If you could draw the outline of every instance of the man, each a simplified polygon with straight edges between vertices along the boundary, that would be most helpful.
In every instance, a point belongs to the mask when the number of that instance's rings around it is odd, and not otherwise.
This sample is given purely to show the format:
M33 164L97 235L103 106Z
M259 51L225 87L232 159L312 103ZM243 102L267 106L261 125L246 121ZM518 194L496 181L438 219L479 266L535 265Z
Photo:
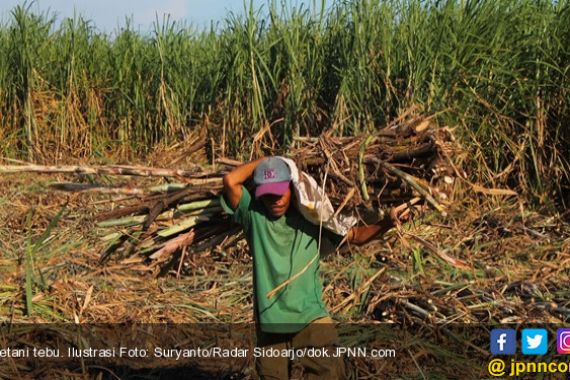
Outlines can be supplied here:
M322 282L319 275L319 260L313 260L318 253L319 236L329 240L338 245L343 238L323 229L319 235L319 227L305 220L292 204L291 173L286 162L277 157L267 157L250 162L236 168L224 176L222 204L226 212L232 216L234 221L242 225L253 257L254 309L258 335L257 347L264 348L286 349L304 347L319 347L330 348L329 354L336 352L333 348L338 339L336 330L322 300ZM306 379L339 379L345 376L343 358L299 358ZM271 357L256 357L256 369L258 376L264 379L288 379L290 375L290 358L285 356ZM349 229L347 240L352 243L362 244L385 232L394 225L391 217L377 224ZM256 186L253 195L245 188L244 184L251 176ZM271 298L267 294L287 281L290 281Z

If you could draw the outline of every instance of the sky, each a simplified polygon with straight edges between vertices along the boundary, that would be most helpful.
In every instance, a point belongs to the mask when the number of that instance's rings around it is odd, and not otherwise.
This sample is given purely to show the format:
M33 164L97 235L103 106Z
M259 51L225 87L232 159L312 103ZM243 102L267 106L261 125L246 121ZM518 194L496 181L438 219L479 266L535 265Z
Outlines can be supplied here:
M33 12L41 12L50 11L56 14L59 21L66 17L73 17L75 11L93 22L97 29L106 32L111 32L119 26L124 26L126 17L133 17L133 24L143 30L149 30L157 17L161 21L166 13L174 20L183 21L200 28L209 26L211 21L217 22L222 21L230 11L239 14L244 14L244 0L35 0L31 5ZM24 0L0 0L0 20L4 23L10 19L10 12L15 6L24 4ZM266 6L267 2L263 0L253 0L254 7ZM29 0L25 4L30 4Z

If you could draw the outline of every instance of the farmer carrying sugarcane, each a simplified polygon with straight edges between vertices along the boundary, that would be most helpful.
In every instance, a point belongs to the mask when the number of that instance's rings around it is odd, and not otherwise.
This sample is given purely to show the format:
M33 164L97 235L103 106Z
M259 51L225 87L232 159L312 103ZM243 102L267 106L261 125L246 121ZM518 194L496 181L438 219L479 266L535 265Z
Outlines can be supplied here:
M336 245L340 244L342 237L325 230L319 231L319 226L307 221L295 207L290 207L293 195L291 170L286 161L278 157L268 157L249 162L236 168L224 176L222 204L226 212L232 216L234 221L242 225L253 259L254 309L257 334L257 345L263 353L266 348L274 348L281 352L285 349L308 347L330 348L329 352L337 352L333 348L338 339L336 330L322 300L322 282L319 275L319 260L312 259L318 255L320 239L326 239ZM328 358L299 358L306 378L323 379L339 379L345 377L344 360L332 356ZM286 356L256 357L256 370L259 377L265 379L289 379L290 360ZM346 236L350 243L363 244L389 230L397 220L397 215L390 213L390 217L371 225L351 228ZM244 183L252 177L256 187L253 195L245 188ZM287 283L272 297L266 296L283 283Z

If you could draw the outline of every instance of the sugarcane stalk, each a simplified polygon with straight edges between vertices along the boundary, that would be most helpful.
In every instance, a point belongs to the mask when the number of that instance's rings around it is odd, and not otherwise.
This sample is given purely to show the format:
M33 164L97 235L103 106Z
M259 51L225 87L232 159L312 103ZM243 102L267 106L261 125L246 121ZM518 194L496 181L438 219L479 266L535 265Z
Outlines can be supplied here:
M186 212L194 210L207 208L217 206L221 205L219 199L215 198L214 199L210 199L183 204L181 204L177 206L177 210L181 212Z
M407 300L403 300L402 303L404 306L410 310L419 314L427 319L429 319L433 318L432 314L429 313L429 312L422 308L412 303ZM442 321L438 321L436 322L440 322Z
M195 235L194 231L190 229L190 231L166 242L163 247L149 257L152 259L164 260L164 257L171 254L177 250L184 247L189 245L193 242Z
M102 241L110 241L118 239L118 238L123 234L119 232L116 232L109 234L102 237L101 238Z
M151 176L168 177L181 177L192 178L202 169L197 164L192 170L172 169L157 168L138 166L117 165L101 166L48 166L42 165L30 164L28 165L0 165L0 174L18 173L27 172L32 172L44 174L63 173L77 174L118 175L143 176L147 177Z
M108 220L96 223L99 228L120 227L131 226L141 224L145 221L147 215L141 215L139 216L135 216L118 219Z
M223 211L222 207L218 206L211 206L213 207L208 207L200 209L192 210L185 212L184 211L184 216L188 216L213 215L219 213Z
M167 184L157 185L149 188L147 192L156 193L162 193L171 192L183 189L188 186L188 184L182 183L169 183Z
M366 148L376 137L372 135L369 135L360 146L358 158L359 172L359 181L360 181L362 197L364 201L369 201L369 195L367 189L367 185L365 180L365 176L363 159Z
M408 174L388 163L380 160L375 161L379 163L385 167L391 172L406 182L416 190L421 195L437 210L445 216L446 214L444 208L433 198L429 192L420 185L418 183L414 178L414 177Z
M186 179L187 187L192 186L196 187L201 186L211 186L214 188L221 188L223 185L223 180L221 176L217 176L219 177L203 178L190 178Z
M184 214L188 216L211 215L222 211L221 207L215 205L215 202L211 202L214 206L210 206L202 204L200 208L197 207L192 204L187 204L186 210L169 210L158 215L154 220L159 221L171 220L177 216L177 212L184 212ZM97 223L98 227L102 228L131 226L143 224L147 220L147 215L140 215L104 221Z
M199 252L216 246L223 243L226 238L232 234L236 234L240 230L232 229L229 230L227 229L224 231L217 231L212 237L207 240L203 237L200 242L191 247L190 252Z
M409 236L421 244L430 251L434 253L446 262L450 264L456 268L466 270L470 269L470 266L464 261L450 256L432 243L427 241L424 239L414 234L407 232L404 233Z
M163 199L158 201L157 201L149 211L143 223L142 230L147 231L150 227L154 221L168 206L167 201Z
M412 159L430 155L435 152L435 144L431 141L427 141L429 142L425 143L414 149L407 148L402 151L393 153L392 152L390 162L398 161L410 160Z
M126 207L125 207L100 214L96 217L99 221L111 219L114 219L132 214L148 213L151 207L147 202L164 202L167 204L171 204L181 200L192 201L202 200L205 198L212 198L212 194L202 189L195 193L192 193L197 190L190 188L185 188L179 191L178 191L173 194L153 196L143 200L144 204ZM153 206L156 203L152 203Z
M240 161L235 160L223 157L221 158L217 158L215 161L216 163L228 166L231 166L236 167L241 165L244 164Z
M100 185L94 184L65 183L52 183L48 185L51 189L62 191L71 192L95 193L110 194L133 195L143 195L148 193L149 191L142 189L138 188L118 187L108 187Z
M162 243L154 244L144 247L139 246L140 254L145 255L158 250L164 247L165 243L163 241Z
M171 227L158 232L157 235L161 237L167 237L171 236L195 226L199 223L211 220L210 215L197 215L188 218L177 224Z

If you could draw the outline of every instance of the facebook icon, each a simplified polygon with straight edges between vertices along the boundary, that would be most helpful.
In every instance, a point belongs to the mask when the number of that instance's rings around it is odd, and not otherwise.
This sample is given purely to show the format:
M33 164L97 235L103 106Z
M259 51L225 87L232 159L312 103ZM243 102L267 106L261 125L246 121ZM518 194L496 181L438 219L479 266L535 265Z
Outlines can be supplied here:
M516 352L516 331L513 329L492 329L490 337L490 341L491 353L494 355L514 355Z

